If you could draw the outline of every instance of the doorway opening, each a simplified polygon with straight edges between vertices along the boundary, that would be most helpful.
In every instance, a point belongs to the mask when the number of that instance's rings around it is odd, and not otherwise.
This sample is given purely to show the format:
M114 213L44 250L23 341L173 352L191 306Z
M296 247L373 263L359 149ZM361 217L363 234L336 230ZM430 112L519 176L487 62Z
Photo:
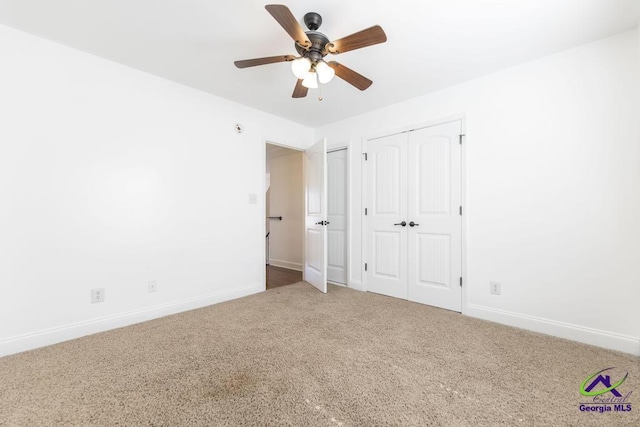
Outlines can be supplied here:
M265 141L265 204L265 290L298 282L303 280L323 293L327 292L327 282L348 286L347 261L348 223L347 219L349 208L347 189L347 180L348 157L344 149L332 150L332 156L328 155L326 139L324 138L302 151ZM327 192L328 180L332 183L333 191ZM330 266L332 270L332 279L328 280Z
M304 185L303 152L274 144L266 143L265 209L266 290L299 282L303 280L304 254Z

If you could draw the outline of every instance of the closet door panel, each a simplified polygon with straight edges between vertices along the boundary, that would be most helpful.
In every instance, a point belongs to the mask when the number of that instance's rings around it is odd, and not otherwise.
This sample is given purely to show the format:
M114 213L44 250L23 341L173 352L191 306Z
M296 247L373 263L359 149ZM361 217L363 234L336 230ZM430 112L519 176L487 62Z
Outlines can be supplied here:
M462 241L461 228L462 224L459 209L461 205L461 150L459 139L461 129L459 121L425 128L410 132L408 140L408 181L407 185L408 215L408 222L416 224L408 229L408 299L414 301L461 312L461 249Z
M407 134L399 134L370 141L367 145L367 183L366 250L365 254L367 286L368 291L400 298L407 298L407 226L396 225L406 220L407 205L406 190Z

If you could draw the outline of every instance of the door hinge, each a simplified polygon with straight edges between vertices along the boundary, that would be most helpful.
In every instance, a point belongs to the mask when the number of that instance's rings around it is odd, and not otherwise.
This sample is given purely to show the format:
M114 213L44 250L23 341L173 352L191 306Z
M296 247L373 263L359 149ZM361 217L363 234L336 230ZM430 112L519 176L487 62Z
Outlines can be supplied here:
M366 216L368 213L368 211L366 207L364 210L364 215Z
M464 286L463 285L463 279L464 278L460 277L460 281L459 284L460 282L460 287Z
M367 161L368 160L368 156L367 153L363 153L364 156L364 160Z
M462 145L463 141L463 136L464 138L465 134L460 134L459 137L459 144Z
M364 270L367 271L368 267L367 263L365 263L364 266Z
M459 213L462 217L463 213L463 209L461 205L459 208Z

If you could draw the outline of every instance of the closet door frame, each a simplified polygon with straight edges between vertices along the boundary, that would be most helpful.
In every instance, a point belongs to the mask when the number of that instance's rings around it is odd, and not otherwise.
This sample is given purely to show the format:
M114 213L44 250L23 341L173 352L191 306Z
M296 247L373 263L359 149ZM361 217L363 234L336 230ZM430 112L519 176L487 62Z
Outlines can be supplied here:
M462 227L461 234L462 238L461 247L462 294L461 311L465 315L467 311L468 289L469 278L467 269L468 263L468 214L470 210L467 194L467 185L466 148L468 139L466 135L466 115L462 113L424 122L406 125L398 128L394 128L364 136L362 140L362 151L361 155L363 164L361 170L362 194L361 231L362 238L361 245L362 261L361 265L362 291L368 291L367 274L365 270L366 256L368 246L367 233L368 219L364 211L367 206L368 189L367 168L365 157L369 141L413 130L435 126L455 121L460 121L461 125L461 196L463 213L461 223Z
M345 184L346 202L345 207L346 213L345 236L345 253L346 263L345 268L346 272L345 283L337 283L327 279L328 283L339 286L350 287L350 281L352 264L351 255L351 226L352 219L351 210L352 206L351 199L351 168L350 164L351 160L351 150L348 144L345 143L330 147L327 150L327 155L337 151L346 151L345 178L344 186Z

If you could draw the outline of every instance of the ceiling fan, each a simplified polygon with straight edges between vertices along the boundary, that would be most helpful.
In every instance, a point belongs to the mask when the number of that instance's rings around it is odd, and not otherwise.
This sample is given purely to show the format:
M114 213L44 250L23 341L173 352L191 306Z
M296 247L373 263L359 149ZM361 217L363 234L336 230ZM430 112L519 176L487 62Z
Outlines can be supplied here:
M317 31L322 23L322 17L317 13L313 12L307 13L304 17L304 22L309 30L305 32L291 12L285 5L272 4L264 7L295 41L295 48L300 56L284 55L234 61L235 67L244 68L282 62L292 62L292 72L298 79L293 92L292 98L301 98L306 96L309 88L318 88L319 83L324 84L329 82L335 75L362 91L371 86L372 81L347 67L335 61L325 62L324 57L328 54L338 54L385 42L388 38L379 24L331 42L323 33Z

